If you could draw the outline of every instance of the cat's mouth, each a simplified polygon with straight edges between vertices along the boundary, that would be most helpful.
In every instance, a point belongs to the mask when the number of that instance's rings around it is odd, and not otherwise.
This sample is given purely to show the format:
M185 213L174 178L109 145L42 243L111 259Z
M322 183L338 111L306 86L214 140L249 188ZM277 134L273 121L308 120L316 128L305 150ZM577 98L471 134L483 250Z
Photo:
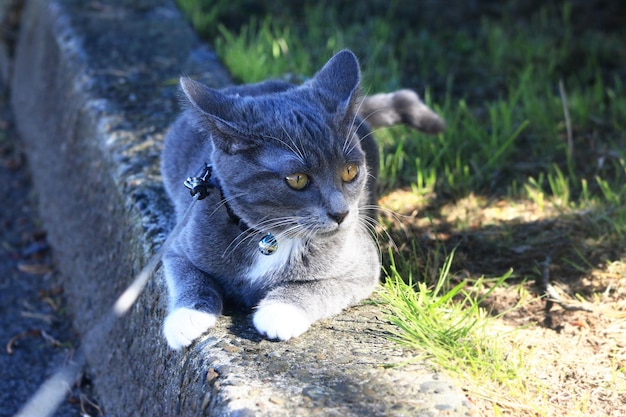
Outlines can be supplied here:
M347 219L346 220L338 223L336 222L327 222L320 224L316 225L311 231L313 236L316 236L322 238L328 238L333 237L346 231L351 229L353 222Z
M314 236L322 238L329 238L335 236L346 229L347 228L340 225L334 225L334 226L319 228L315 231Z
M326 239L335 236L346 228L336 226L335 227L331 227L308 229L301 229L298 233L292 234L287 234L292 236L294 235L298 237L303 238L307 240L311 238L321 238ZM277 237L285 235L285 233L280 231L271 232L269 233L274 233Z
M315 235L316 236L324 238L330 237L334 236L339 233L340 229L338 228L334 228L336 229L328 230L321 230L316 232Z

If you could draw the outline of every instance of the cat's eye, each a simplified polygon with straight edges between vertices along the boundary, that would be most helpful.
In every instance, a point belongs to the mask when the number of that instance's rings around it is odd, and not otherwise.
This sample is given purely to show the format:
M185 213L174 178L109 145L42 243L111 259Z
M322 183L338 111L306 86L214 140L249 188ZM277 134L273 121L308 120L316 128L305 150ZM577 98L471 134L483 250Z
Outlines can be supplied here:
M343 181L347 183L352 182L356 177L358 173L358 166L354 164L349 164L344 167L344 168L341 175Z
M295 190L302 190L308 186L310 182L309 175L302 173L295 173L285 177L285 180L290 187Z

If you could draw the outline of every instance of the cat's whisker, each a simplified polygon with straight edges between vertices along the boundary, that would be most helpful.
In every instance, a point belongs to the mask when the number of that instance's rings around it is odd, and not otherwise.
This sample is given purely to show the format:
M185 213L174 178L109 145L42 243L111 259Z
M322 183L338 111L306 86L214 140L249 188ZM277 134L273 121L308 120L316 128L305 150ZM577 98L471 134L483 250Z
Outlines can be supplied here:
M275 140L282 144L293 153L302 164L305 164L305 154L300 148L285 128L281 124L281 128L291 142L291 145L284 140L278 137L270 135L264 134L263 138Z
M371 210L375 210L388 216L393 220L394 224L398 226L403 233L406 239L410 239L411 236L406 225L412 217L412 216L402 214L387 208L376 205L365 205L360 208L366 211ZM375 222L376 225L387 235L389 239L393 241L393 240L386 227L378 220L364 214L363 216ZM396 247L394 242L394 247Z
M256 233L255 229L249 228L235 237L226 248L222 254L222 258L226 258L230 256L230 254L234 252L237 248L247 240L252 238Z
M367 177L370 178L374 178L372 179L377 180L377 176L373 174L368 170L367 171Z
M213 211L209 214L209 217L213 216L216 212L224 206L236 199L245 195L247 194L245 192L241 192L232 196L222 198L219 202L215 207Z
M232 253L242 244L247 240L249 240L258 235L259 231L260 231L278 228L293 224L293 217L285 217L283 218L264 219L254 226L247 229L239 234L228 246L225 250L222 256L227 257Z
M241 236L248 234L252 229L249 228L241 233L227 246L222 255L222 259L226 257L235 250L244 241L250 236L245 237L240 239ZM218 210L225 206L230 202L246 194L242 192L230 197L224 198L216 205L213 211L209 214L209 218L213 216ZM239 241L233 248L232 245L239 240Z
M294 149L291 150L298 156L300 161L304 164L306 159L303 145L302 144L301 140L298 136L298 141L300 146L297 145L295 141L291 135L285 128L281 123L281 128L293 145Z
M254 228L260 231L270 231L288 226L292 226L297 223L297 218L290 216L279 218L274 218L268 219L255 225Z
M385 235L391 240L393 240L387 231L378 220L373 217L369 216L361 216L359 220L359 224L367 228L372 235L377 236L381 233Z
M360 125L359 126L360 128L361 124L367 123L367 120L378 113L383 112L389 110L390 107L381 107L373 110L369 113L367 115L359 114L361 116L362 120Z
M342 145L342 150L346 155L348 150L352 137L354 137L356 132L358 131L358 127L355 127L355 124L358 117L359 117L358 112L359 108L361 107L363 102L361 101L360 100L359 106L356 111L355 111L346 136ZM362 123L358 125L361 126Z
M364 103L364 99L369 91L369 87L368 90L361 98L358 103L358 105L354 112L353 118L347 135L342 146L342 150L347 153L350 140L355 134L358 130L365 122L363 118L357 127L356 125L356 121L360 116L360 111Z
M285 230L280 232L276 237L279 241L284 238L291 239L301 238L301 233L303 229L301 225L297 224L296 224Z
M302 227L299 234L298 233L298 238L302 239L305 242L310 242L318 231L319 229L314 223L306 222L306 224L302 226Z
M359 217L359 221L363 221L367 223L371 227L373 232L377 232L377 229L380 229L384 231L384 227L380 221L378 220L376 215L370 215L367 213L374 209L374 206L369 206L364 211L360 213Z
M379 255L379 260L382 264L382 246L380 238L382 236L386 237L386 246L391 247L393 251L398 252L400 249L393 238L385 227L380 222L377 218L363 214L359 218L357 225L372 237L377 246ZM377 206L368 206L368 208L377 208Z
M257 227L260 230L269 230L270 232L280 228L297 226L297 218L293 216L287 216L280 218L273 218L259 224Z
M359 105L355 113L352 121L350 130L347 136L344 141L343 148L342 146L343 151L347 153L353 149L354 145L352 147L348 147L350 140L361 127L366 124L369 118L377 113L382 112L388 110L385 108L379 108L372 111L365 116L361 114L360 110L364 103L364 99L359 101ZM361 117L360 122L357 126L356 124L357 118ZM359 143L366 137L370 135L366 135L360 139Z
M295 227L288 231L290 233L290 237L295 238L301 239L308 242L321 230L320 225L309 217L297 217L296 227Z
M386 129L383 127L371 130L365 135L361 137L359 137L359 140L352 144L350 148L346 150L346 154L352 151L357 145L358 144L362 143L368 137L373 135L377 132Z
M253 229L249 229L239 234L227 247L221 257L226 257L230 253L236 249L242 242L246 240L249 236L242 239L238 239L242 236L246 234ZM225 206L229 203L238 198L245 195L246 193L243 192L221 199L214 209L209 215L209 218L215 214L219 209ZM239 241L232 250L229 250L233 244L233 243L239 240Z
M371 236L376 246L379 259L379 263L383 264L382 263L382 255L381 244L379 239L379 235L369 222L362 218L357 223L357 227L364 231L367 234ZM389 238L392 246L397 251L397 247L393 239Z
M359 209L366 211L375 211L382 214L388 216L393 219L394 223L398 223L400 226L404 226L406 222L410 221L413 217L409 215L402 214L388 208L377 205L362 205ZM380 221L376 220L378 224L382 225Z
M277 234L277 239L285 237L292 239L298 239L302 240L306 242L310 241L315 234L319 231L319 227L316 223L312 221L307 217L294 217L294 222L293 226L284 230L278 235Z
M281 236L286 232L301 227L299 223L299 218L294 216L286 216L288 217L268 219L254 226L258 231L266 231L274 233L276 237ZM282 229L277 232L276 229Z
M357 134L358 140L354 142L351 139L362 125L366 123L366 119L362 119L358 126L354 126L354 120L353 123L354 129L351 129L345 140L342 148L344 153L348 154L358 145L356 144L361 144L364 140L373 135L377 132L386 128L384 127L379 127L375 129L368 129L368 133L360 137ZM382 109L378 109L370 113L370 116L374 114L379 111L382 111ZM356 115L355 118L356 121Z
M368 210L375 210L386 214L393 218L400 223L407 221L413 218L412 216L404 214L398 212L382 206L373 204L363 205L358 207L361 209Z

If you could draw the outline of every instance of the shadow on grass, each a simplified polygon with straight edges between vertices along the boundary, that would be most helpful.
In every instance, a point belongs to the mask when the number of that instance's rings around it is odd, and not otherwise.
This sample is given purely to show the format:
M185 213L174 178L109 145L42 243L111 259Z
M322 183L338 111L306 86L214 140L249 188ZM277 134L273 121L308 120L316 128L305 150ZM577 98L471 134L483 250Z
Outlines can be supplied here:
M626 246L626 238L615 229L610 217L613 208L602 206L565 213L537 213L534 219L524 219L532 203L526 201L524 207L516 208L514 203L504 200L481 204L466 198L455 203L453 212L446 206L431 204L419 210L410 218L392 222L387 231L397 247L396 262L407 276L410 272L415 280L437 281L439 268L447 256L454 251L452 270L457 278L500 277L512 268L513 274L509 281L518 283L524 281L536 283L535 290L539 293L543 292L546 279L553 283L557 283L571 296L578 294L587 297L606 290L610 282L602 279L602 274L611 263L622 260ZM508 218L492 216L495 212ZM456 217L459 213L466 218L460 220ZM388 254L384 263L389 264Z

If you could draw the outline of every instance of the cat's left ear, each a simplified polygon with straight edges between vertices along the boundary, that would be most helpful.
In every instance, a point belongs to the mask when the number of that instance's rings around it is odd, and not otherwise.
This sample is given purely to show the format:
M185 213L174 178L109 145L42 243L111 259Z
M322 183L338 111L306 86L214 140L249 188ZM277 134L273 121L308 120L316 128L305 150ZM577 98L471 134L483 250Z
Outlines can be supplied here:
M342 50L331 58L324 66L314 77L311 82L313 87L322 93L322 98L329 111L344 113L349 109L356 98L361 78L360 70L357 58L350 50Z

